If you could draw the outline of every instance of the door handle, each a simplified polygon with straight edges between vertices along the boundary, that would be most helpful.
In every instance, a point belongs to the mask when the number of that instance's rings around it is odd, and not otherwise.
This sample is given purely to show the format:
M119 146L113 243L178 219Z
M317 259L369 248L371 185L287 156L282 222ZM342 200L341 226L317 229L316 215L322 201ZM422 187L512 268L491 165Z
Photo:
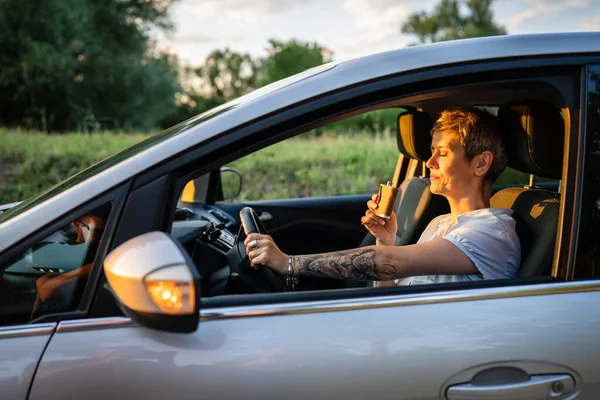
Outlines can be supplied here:
M272 214L263 211L259 216L259 220L264 221L270 220L274 218L273 217Z
M527 381L514 383L493 385L476 385L468 383L451 386L447 389L446 394L447 399L452 400L468 400L481 399L485 400L516 399L523 400L556 399L560 399L571 392L575 386L573 378L567 374L550 374L548 375L531 375Z

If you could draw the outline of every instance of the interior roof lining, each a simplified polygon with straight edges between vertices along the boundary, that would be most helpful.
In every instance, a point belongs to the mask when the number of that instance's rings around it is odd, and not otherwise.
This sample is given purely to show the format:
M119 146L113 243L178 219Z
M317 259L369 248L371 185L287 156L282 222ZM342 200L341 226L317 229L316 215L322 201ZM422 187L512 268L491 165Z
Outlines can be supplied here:
M397 106L410 107L425 110L434 120L438 113L444 109L459 106L497 106L509 102L521 100L541 100L549 102L559 109L566 107L566 101L559 89L551 83L547 81L527 79L522 80L506 81L480 84L464 85L454 88L439 90L398 99Z

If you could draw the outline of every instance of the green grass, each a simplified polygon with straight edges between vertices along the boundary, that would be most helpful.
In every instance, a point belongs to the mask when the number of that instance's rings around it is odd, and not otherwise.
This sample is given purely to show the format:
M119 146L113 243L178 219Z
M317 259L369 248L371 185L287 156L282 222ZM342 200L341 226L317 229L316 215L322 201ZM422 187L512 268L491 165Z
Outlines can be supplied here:
M49 187L115 153L143 139L145 135L134 135L103 133L88 135L79 134L49 135L33 132L0 130L0 203L23 200Z
M398 155L395 139L388 131L374 136L365 134L346 134L342 135L330 132L316 138L308 134L276 144L229 164L243 175L243 186L240 200L270 199L365 193L377 190L378 184L391 179Z
M235 201L371 193L377 190L379 184L391 179L398 155L395 137L389 130L375 134L363 132L359 134L327 132L319 136L309 133L274 145L229 164L240 172L243 178L242 194ZM22 200L119 151L144 139L147 135L138 135L109 133L49 135L33 132L0 130L0 204ZM499 180L497 184L526 183L529 176L515 171L507 170Z

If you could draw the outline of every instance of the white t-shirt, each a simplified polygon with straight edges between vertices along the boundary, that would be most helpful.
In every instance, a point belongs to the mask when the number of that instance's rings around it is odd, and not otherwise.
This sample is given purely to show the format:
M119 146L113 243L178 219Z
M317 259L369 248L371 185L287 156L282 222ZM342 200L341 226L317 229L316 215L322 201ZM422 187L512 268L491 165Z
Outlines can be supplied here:
M486 208L472 211L457 216L457 223L453 226L451 214L441 215L432 220L419 239L418 243L426 242L438 238L443 238L451 242L465 254L473 263L484 279L499 279L514 278L519 268L521 259L520 242L515 230L516 223L512 216L513 211L509 209L497 208ZM482 280L477 274L465 274L463 275L433 275L408 277L399 281L397 285L409 285L454 282Z

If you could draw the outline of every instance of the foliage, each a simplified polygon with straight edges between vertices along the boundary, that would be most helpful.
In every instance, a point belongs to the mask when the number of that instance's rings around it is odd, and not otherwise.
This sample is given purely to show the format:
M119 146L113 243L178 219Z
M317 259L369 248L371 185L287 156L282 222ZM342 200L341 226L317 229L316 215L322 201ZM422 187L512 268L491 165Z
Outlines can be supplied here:
M507 33L505 28L496 24L493 20L493 14L491 10L492 0L466 0L467 15L461 14L459 0L442 0L430 15L423 11L412 14L402 26L401 32L416 35L420 41L416 44L421 44L451 40L489 36L503 35Z
M184 90L182 97L187 101L178 101L178 110L161 121L161 127L166 128L250 92L255 89L268 84L330 61L333 53L318 44L292 40L284 42L273 39L269 41L268 56L262 59L254 59L248 54L237 53L227 48L223 50L215 50L206 59L201 67L194 69L187 68L183 70L182 75ZM196 85L192 84L198 81L201 83Z
M227 48L224 50L214 50L206 59L204 65L196 70L197 75L204 81L208 93L208 97L212 98L217 102L223 103L234 99L248 93L254 89L254 83L256 66L256 62L251 58L249 54L240 54L232 51Z
M270 46L267 50L269 55L265 59L259 60L258 65L257 87L263 86L301 72L307 69L332 61L333 52L316 43L311 43L292 40L284 42L273 39L268 41Z
M395 138L389 131L375 138L370 134L341 134L329 130L314 140L312 132L276 144L227 165L238 170L243 178L243 185L240 197L232 201L243 201L265 199L273 199L371 193L377 190L379 183L391 179L398 155Z
M164 116L175 110L174 94L179 88L176 58L154 51L150 36L153 31L169 29L168 9L171 0L2 0L0 7L0 124L12 126L16 125L48 131L61 131L70 129L89 130L99 126L126 129L151 129Z
M241 196L233 201L287 198L344 194L371 193L377 189L377 185L390 179L398 156L395 135L389 130L375 134L359 132L354 133L329 131L316 138L312 132L276 144L229 164L240 172L243 178L243 187ZM23 200L61 181L71 175L147 137L143 135L100 133L89 135L78 134L50 135L32 132L0 131L0 204ZM508 169L499 180L497 184L528 183L528 175Z
M374 134L382 133L387 131L391 132L395 132L397 125L398 116L405 109L399 108L388 108L359 114L328 125L315 131L317 135L325 131L332 131L340 133L351 133L353 134L367 132Z

